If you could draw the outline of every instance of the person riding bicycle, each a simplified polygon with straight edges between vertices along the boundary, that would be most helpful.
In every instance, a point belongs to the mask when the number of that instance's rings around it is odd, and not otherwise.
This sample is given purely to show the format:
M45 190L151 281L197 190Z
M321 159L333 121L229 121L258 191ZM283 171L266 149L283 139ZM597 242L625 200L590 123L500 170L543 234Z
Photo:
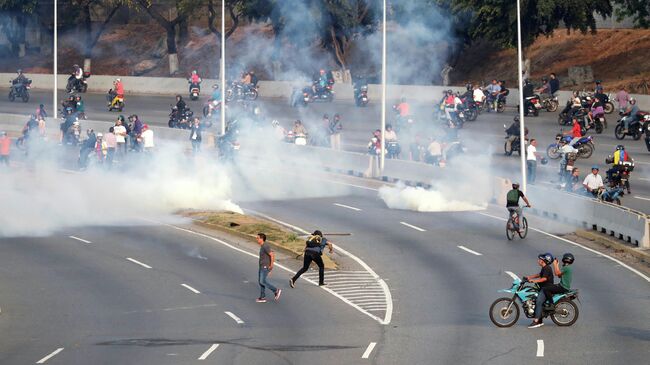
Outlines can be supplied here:
M519 205L519 198L523 199L526 204L526 206L530 208L531 206L526 196L519 189L519 183L512 183L512 189L506 195L506 207L510 214L511 217L515 211L518 217L518 221L513 222L515 226L513 228L521 232L519 223L522 219L522 209Z
M538 284L540 289L535 304L535 318L528 328L535 328L543 326L543 323L541 318L544 299L544 289L553 284L553 269L550 267L554 260L553 256L549 253L539 254L537 262L540 267L541 265L541 270L539 274L528 276L524 276L523 280L529 282Z

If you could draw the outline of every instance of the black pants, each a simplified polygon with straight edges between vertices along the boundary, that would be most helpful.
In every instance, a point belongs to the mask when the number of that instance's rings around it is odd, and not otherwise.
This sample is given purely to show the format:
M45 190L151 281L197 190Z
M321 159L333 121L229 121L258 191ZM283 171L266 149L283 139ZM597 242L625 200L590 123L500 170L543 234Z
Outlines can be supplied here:
M543 290L544 294L546 298L546 302L552 303L553 301L553 295L566 293L568 290L558 284L554 284L544 287Z
M319 285L322 285L324 282L324 264L320 253L315 252L311 251L305 251L303 267L296 273L292 279L295 282L302 274L308 270L311 263L313 261L318 265L319 269Z

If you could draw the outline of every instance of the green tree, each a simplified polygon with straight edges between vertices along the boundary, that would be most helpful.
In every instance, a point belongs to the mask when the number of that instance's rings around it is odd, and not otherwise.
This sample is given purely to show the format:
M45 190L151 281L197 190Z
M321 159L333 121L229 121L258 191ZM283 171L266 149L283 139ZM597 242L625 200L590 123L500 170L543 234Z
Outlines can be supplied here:
M615 11L615 14L620 18L632 17L634 20L636 26L644 28L650 28L650 2L647 0L613 0L618 6Z
M0 16L0 30L5 34L11 45L11 50L20 57L24 57L25 53L25 32L27 17L34 13L38 5L38 0L0 0L0 9L2 16Z

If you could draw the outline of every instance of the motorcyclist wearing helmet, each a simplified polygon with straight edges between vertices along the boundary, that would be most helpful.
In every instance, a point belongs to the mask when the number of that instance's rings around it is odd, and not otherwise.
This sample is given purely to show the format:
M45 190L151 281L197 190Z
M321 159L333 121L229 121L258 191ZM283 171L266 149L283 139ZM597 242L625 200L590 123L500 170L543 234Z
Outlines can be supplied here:
M627 151L626 151L624 146L620 144L616 146L616 149L613 154L606 159L606 163L611 163L612 165L610 169L606 173L608 181L612 182L614 174L618 174L619 170L624 162L633 162L633 160Z
M179 116L183 115L183 112L184 114L186 108L186 104L184 101L182 96L180 95L176 95L176 106L178 113Z
M80 86L83 78L83 70L78 64L74 64L73 67L72 75L71 76L68 80L70 91L70 93L73 93L75 88Z
M507 137L505 149L505 154L509 157L512 153L512 143L517 140L520 136L520 120L518 116L515 116L512 124L506 130ZM529 131L527 127L525 127L525 137L527 137Z
M221 101L221 93L218 84L215 84L212 86L213 90L211 96L212 99L215 100Z
M321 94L330 83L327 73L324 69L320 69L319 72L315 78L312 87L312 91L316 94Z
M197 71L198 70L193 70L188 80L190 84L188 92L191 93L192 88L195 87L199 89L200 92L200 85L202 81L202 80Z
M22 91L23 87L24 88L28 81L27 77L23 74L22 69L18 69L17 72L17 76L16 78L12 80L12 85L17 93Z
M568 292L571 288L573 269L571 265L574 263L575 259L574 255L570 253L565 253L562 257L562 268L559 267L558 259L554 258L552 265L554 273L561 281L557 284L549 285L545 287L540 294L543 294L547 303L551 304L553 301L552 299L555 294L562 294Z
M545 299L542 291L547 287L553 284L553 270L551 266L554 260L553 256L549 253L539 254L537 261L538 265L541 266L541 270L539 274L524 276L523 280L528 282L535 283L539 285L540 290L535 303L535 318L528 328L535 328L543 326L543 323L541 317L543 303Z
M624 124L624 129L623 133L628 133L629 127L631 123L638 120L639 107L637 105L635 98L630 98L628 108L622 113L624 116L622 120Z
M120 78L116 78L116 79L113 83L115 92L118 98L124 98L124 89L123 84Z
M526 206L530 208L531 206L527 198L519 188L519 183L512 183L512 189L506 195L506 207L509 212L510 217L515 211L518 217L518 221L522 221L522 209L519 205L519 199L523 199L526 204ZM521 231L519 224L519 222L515 222L515 229Z

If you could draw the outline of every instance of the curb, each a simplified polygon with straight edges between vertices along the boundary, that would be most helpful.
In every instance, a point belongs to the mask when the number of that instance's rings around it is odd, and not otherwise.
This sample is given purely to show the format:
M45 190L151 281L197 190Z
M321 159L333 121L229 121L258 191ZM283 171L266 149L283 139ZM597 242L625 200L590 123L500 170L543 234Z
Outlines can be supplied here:
M575 235L582 238L604 245L604 246L618 251L622 251L634 257L647 263L650 263L650 250L636 248L631 245L623 243L623 241L597 232L593 232L582 230L576 230Z

